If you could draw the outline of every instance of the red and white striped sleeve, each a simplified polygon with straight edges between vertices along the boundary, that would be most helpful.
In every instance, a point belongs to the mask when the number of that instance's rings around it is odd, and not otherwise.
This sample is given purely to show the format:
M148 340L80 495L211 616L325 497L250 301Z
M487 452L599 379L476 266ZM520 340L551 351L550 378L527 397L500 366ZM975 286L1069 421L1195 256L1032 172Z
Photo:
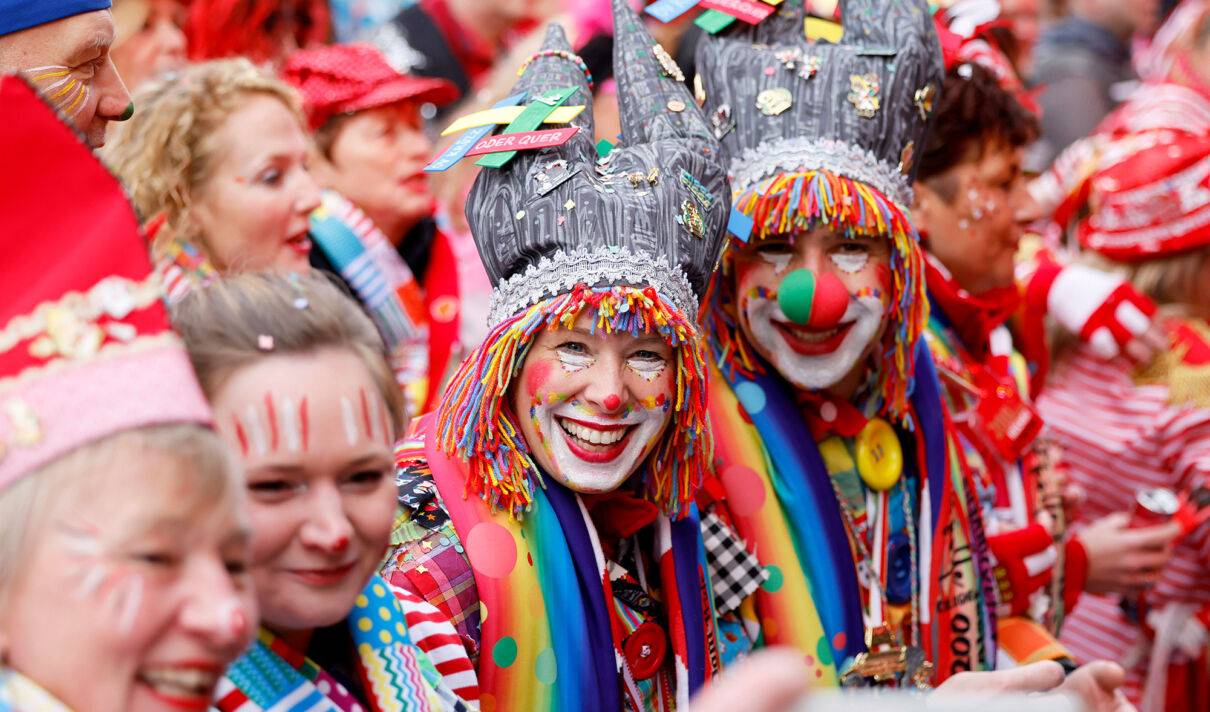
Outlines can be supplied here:
M409 636L414 644L426 653L451 690L465 701L478 705L479 691L476 672L460 637L446 615L416 594L408 590L391 585L391 589L400 602L407 621Z

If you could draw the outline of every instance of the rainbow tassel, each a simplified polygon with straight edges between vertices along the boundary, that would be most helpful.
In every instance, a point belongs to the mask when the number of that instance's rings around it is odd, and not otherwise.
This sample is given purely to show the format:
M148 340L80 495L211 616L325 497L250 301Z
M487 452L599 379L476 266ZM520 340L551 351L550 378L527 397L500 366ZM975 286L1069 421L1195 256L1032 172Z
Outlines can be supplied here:
M581 285L572 291L531 306L493 329L483 343L462 362L446 390L438 413L437 432L442 451L469 462L467 489L484 499L493 509L507 511L518 520L532 507L535 484L543 486L541 475L507 405L507 392L536 335L543 329L570 329L585 310L594 317L593 328L609 333L658 334L675 350L677 365L673 420L662 443L654 450L646 466L645 496L672 517L685 515L706 472L713 453L713 442L707 423L707 375L706 346L692 318L668 305L653 288L615 287L595 290Z
M891 301L891 328L887 330L877 392L882 399L879 410L884 415L910 427L908 401L912 388L916 345L928 321L928 303L925 292L924 263L915 228L901 210L878 191L861 182L823 170L778 174L737 195L733 201L738 210L754 220L751 240L825 226L847 236L884 236L892 241L891 267L893 278ZM740 331L735 314L737 303L729 282L731 257L729 252L712 286L713 295L706 315L719 367L749 378L765 370Z

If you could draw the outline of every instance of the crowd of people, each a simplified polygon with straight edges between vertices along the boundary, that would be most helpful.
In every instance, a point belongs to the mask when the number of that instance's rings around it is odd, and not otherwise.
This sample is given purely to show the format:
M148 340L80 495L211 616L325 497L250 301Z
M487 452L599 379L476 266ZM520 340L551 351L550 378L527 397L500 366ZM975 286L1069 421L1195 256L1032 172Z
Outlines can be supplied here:
M972 709L998 695L1068 696L1092 712L1210 712L1210 2L958 0L541 0L0 0L0 622L0 712L202 710L789 711L824 688L893 688Z

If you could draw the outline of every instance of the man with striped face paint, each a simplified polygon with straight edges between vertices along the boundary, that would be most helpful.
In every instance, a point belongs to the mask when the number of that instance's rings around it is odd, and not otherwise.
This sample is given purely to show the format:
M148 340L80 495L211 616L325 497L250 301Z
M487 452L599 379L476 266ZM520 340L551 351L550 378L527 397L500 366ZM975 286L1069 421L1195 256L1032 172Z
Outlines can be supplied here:
M828 390L846 399L856 391L867 368L866 361L885 329L886 298L890 290L889 247L886 239L849 238L824 228L773 237L746 246L735 255L739 324L757 353L794 385L808 390Z
M115 40L115 26L110 10L111 0L50 0L35 2L24 0L0 0L0 75L19 73L36 88L65 121L81 132L94 150L103 146L107 122L127 120L134 112L130 96L109 55L109 50Z

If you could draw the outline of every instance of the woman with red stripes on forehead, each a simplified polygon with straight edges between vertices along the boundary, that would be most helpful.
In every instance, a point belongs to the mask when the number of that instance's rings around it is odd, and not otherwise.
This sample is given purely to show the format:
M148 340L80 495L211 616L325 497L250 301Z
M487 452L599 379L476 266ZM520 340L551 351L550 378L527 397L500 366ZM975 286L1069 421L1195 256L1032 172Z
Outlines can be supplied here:
M366 315L321 274L304 276L245 275L219 280L190 292L173 311L205 393L214 404L217 429L243 466L252 530L249 568L263 621L254 647L233 664L218 689L215 705L221 710L276 709L285 702L342 710L461 710L477 696L476 676L449 620L414 595L392 586L375 573L389 540L395 510L393 446L402 425L402 396L385 358L383 342Z

